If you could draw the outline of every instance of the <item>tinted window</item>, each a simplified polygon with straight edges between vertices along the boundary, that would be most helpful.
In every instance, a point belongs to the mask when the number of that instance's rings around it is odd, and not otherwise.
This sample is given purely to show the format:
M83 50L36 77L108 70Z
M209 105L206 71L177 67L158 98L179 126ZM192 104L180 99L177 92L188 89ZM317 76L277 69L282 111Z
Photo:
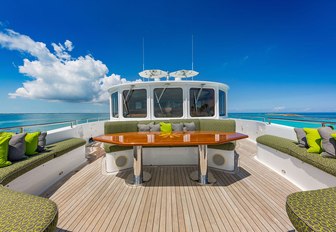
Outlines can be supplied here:
M112 94L112 117L117 118L118 118L118 114L119 116L118 111L118 92L116 92Z
M158 88L154 89L154 94L153 98L154 102L154 116L163 118L164 117L182 117L183 115L183 92L181 88Z
M123 93L123 116L126 118L143 118L147 116L147 93L145 89L137 89L135 90L124 90Z
M219 93L219 116L226 116L226 94L225 92L220 90Z
M190 116L193 117L207 117L214 116L214 91L213 89L201 88L191 88L190 91Z

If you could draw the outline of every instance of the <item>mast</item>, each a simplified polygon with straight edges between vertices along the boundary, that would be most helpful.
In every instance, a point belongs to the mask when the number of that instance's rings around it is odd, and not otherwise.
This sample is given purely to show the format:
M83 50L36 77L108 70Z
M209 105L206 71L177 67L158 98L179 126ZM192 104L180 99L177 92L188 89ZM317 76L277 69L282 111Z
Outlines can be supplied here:
M192 49L191 54L191 62L192 60L191 64L191 68L193 72L194 68L194 44L193 39L194 35L192 33L191 44L191 51ZM193 81L193 76L192 79Z
M144 36L142 39L142 54L143 66L142 64L143 68L143 72L145 69L145 58L144 43ZM142 78L143 80L144 82L144 78Z

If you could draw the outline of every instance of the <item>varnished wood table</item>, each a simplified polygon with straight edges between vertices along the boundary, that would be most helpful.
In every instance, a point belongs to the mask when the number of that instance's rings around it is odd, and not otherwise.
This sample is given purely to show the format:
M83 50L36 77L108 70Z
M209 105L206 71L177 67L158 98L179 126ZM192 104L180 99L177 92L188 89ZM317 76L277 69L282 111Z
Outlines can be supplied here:
M248 138L248 136L240 133L230 132L206 131L192 131L188 132L175 132L167 134L168 133L154 132L130 132L102 135L93 139L100 142L116 144L120 146L133 146L134 165L133 163L134 171L134 175L128 180L135 185L140 185L144 182L149 181L151 177L150 174L143 171L142 150L142 146L190 146L197 145L199 150L198 171L190 175L192 179L197 181L201 184L210 184L217 181L213 178L209 178L208 171L208 162L207 145L216 145L223 144L241 139Z

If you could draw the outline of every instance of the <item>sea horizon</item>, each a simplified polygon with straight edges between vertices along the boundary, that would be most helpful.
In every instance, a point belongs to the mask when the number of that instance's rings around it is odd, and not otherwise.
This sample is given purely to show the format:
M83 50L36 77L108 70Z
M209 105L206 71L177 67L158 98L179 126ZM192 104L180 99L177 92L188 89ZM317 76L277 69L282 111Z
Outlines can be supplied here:
M86 113L52 113L0 113L0 128L27 127L25 126L38 125L31 128L31 130L49 130L58 128L68 126L72 123L79 124L101 120L109 120L109 113L94 113L90 112ZM336 112L233 112L228 114L228 118L244 119L251 120L269 122L287 126L298 127L320 127L322 122L336 124ZM52 125L40 125L42 124L57 123L64 122L64 124Z

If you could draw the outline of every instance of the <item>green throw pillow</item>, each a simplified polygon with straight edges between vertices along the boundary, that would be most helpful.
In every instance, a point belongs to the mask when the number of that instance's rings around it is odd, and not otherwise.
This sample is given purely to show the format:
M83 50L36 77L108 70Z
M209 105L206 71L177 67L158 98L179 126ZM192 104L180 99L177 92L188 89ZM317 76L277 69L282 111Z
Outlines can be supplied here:
M3 136L9 136L7 135L11 136L15 134L16 133L10 132L0 132L0 134L1 138Z
M12 162L8 161L8 154L9 140L11 139L11 135L9 134L2 134L0 137L0 167L3 167L11 165L11 163Z
M331 135L336 141L336 134L331 134Z
M27 133L27 134L25 138L26 146L26 150L25 154L28 155L34 155L38 153L39 152L36 152L38 145L38 138L41 133L42 132L35 132L31 133Z
M321 141L322 139L318 131L318 129L306 128L304 128L304 130L306 134L307 140L307 144L308 142L309 147L307 151L310 153L320 153L322 152Z
M160 129L162 133L171 133L172 131L172 125L173 124L169 123L160 122Z

